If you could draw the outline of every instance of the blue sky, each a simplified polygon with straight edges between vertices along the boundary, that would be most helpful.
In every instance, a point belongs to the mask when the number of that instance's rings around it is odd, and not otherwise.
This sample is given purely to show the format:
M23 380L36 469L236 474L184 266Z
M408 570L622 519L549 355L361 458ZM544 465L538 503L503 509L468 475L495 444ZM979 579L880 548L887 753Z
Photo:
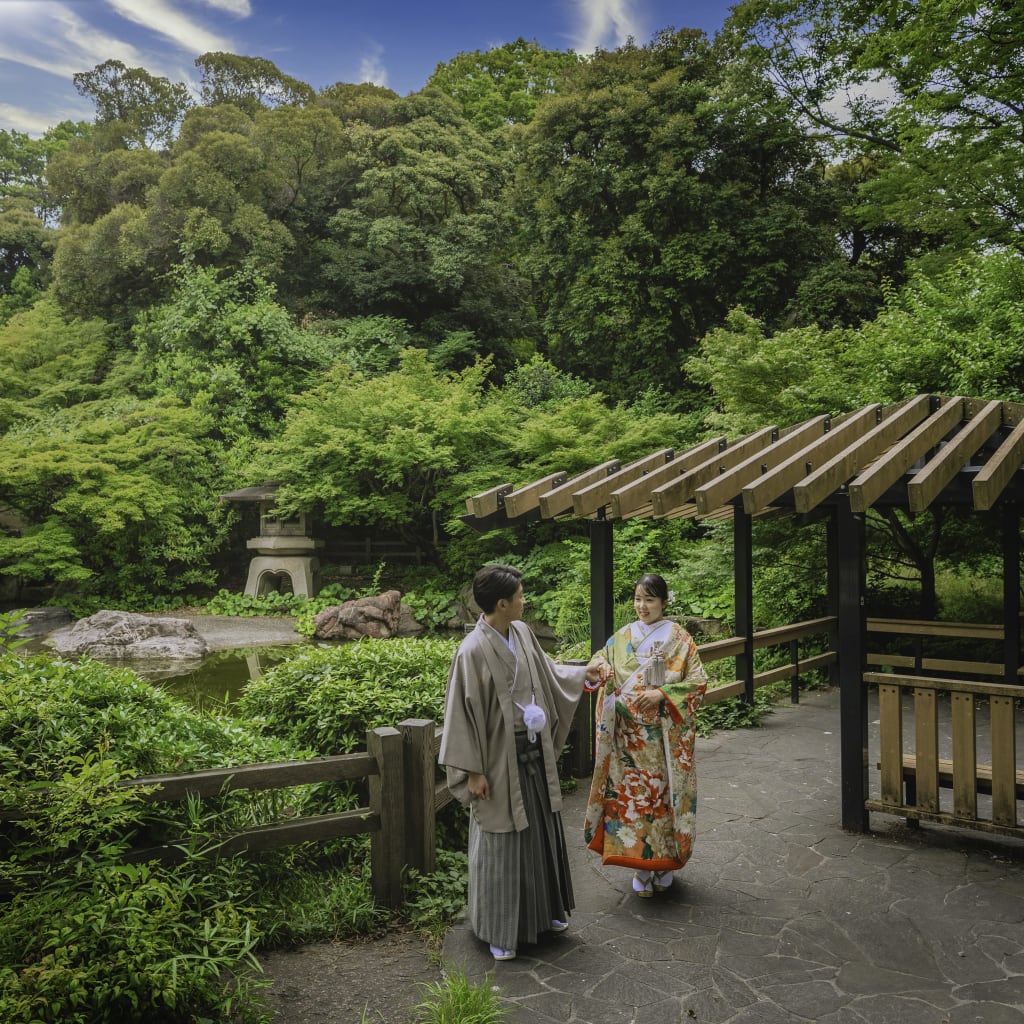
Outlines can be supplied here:
M508 43L521 36L550 49L573 49L582 54L618 46L630 36L644 44L662 27L699 28L711 35L722 25L731 4L725 0L356 0L13 0L0 0L0 128L38 134L63 119L92 119L94 107L75 92L71 76L112 58L191 85L196 83L195 57L216 50L268 58L286 73L318 88L338 82L372 81L403 94L421 89L436 66L463 51L485 50Z

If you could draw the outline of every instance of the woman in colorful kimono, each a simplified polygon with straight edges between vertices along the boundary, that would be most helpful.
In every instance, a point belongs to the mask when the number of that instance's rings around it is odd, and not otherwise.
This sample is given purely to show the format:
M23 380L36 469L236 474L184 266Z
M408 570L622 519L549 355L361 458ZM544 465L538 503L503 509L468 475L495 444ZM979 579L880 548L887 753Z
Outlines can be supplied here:
M694 759L695 715L706 690L707 678L691 635L663 614L670 597L664 578L648 573L636 583L634 602L637 620L619 629L589 663L601 670L603 682L596 704L596 762L585 822L585 837L589 848L602 856L602 863L634 869L633 890L645 899L672 886L675 870L682 868L690 857L695 834L696 782Z
M545 654L531 630L521 620L524 604L521 572L507 565L487 565L475 575L473 595L483 614L457 650L449 677L439 762L446 766L448 787L455 797L470 807L468 912L471 927L498 961L513 959L519 945L536 942L540 933L565 931L574 902L561 816L561 794L557 763L587 678L595 687L600 679L598 669L557 665Z

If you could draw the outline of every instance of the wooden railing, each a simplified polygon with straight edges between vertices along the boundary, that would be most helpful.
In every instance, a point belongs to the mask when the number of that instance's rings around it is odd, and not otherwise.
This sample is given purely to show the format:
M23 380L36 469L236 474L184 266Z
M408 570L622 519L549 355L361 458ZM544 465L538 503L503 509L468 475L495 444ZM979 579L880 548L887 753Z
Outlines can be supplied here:
M759 650L786 645L788 649L788 663L753 675L755 689L786 679L791 680L791 699L795 704L798 700L800 676L807 672L834 664L837 656L832 649L800 660L799 641L806 637L831 633L838 621L831 616L755 632L753 638L753 650ZM745 653L745 642L743 637L731 637L701 645L697 648L704 664ZM745 680L737 680L707 691L704 703L710 704L743 695L746 689Z
M937 674L948 673L1002 677L1005 672L1004 663L967 659L925 657L924 652L925 641L929 638L960 639L1002 644L1005 628L1000 624L986 624L931 620L914 620L867 618L866 623L867 634L908 637L912 640L914 654L897 654L869 650L866 660L868 667L906 669L916 674L925 673Z
M866 801L866 809L904 816L910 821L925 820L991 832L1024 836L1024 824L1017 812L1017 800L1024 800L1024 772L1016 766L1016 727L1021 688L1011 685L866 672L864 683L878 685L880 799ZM945 693L950 694L951 758L939 757L939 703ZM914 751L904 754L903 725L904 692L913 692ZM989 734L978 735L978 700L988 702ZM939 793L943 789L952 789L951 809L943 810ZM990 811L979 813L979 793L990 796ZM991 753L990 763L978 763L978 744Z
M406 868L414 868L426 874L434 871L436 852L435 814L452 799L445 785L436 781L440 731L432 721L409 719L394 727L375 728L367 733L365 752L284 762L263 763L174 774L143 776L124 781L121 786L149 789L141 798L148 802L171 802L194 798L216 798L233 791L273 790L327 782L368 781L369 805L346 811L260 824L210 839L210 850L217 856L274 849L307 842L370 834L371 887L376 901L393 908L401 903ZM169 863L185 858L186 838L172 844L141 846L129 851L129 861L158 859ZM16 822L21 815L14 809L0 809L0 821Z

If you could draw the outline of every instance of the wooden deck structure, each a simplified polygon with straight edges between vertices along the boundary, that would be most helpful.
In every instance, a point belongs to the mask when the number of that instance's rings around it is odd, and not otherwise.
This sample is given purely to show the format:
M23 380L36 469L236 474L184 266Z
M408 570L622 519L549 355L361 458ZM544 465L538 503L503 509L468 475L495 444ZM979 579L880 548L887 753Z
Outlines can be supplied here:
M612 574L614 523L626 519L732 518L735 544L734 569L736 630L743 642L735 664L749 700L754 690L753 668L752 521L758 516L789 514L799 523L827 520L829 549L828 602L836 624L829 645L837 654L833 678L842 690L842 822L845 829L865 832L869 820L868 771L865 587L866 551L864 515L868 509L899 508L911 514L946 505L989 517L1002 537L1004 613L1001 634L1004 659L990 671L1003 686L1021 685L1021 627L1020 510L1024 495L1024 404L925 394L891 405L875 404L841 416L819 416L789 427L769 426L740 438L714 437L679 452L666 448L627 463L611 460L577 474L555 473L536 481L502 483L468 499L464 523L482 532L532 520L587 520L591 546L591 640L596 649L613 630Z

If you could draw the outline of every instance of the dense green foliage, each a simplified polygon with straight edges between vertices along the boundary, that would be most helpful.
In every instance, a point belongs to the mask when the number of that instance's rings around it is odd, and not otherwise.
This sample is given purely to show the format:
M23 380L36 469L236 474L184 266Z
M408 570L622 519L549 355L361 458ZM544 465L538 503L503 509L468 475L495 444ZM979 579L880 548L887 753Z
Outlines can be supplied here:
M197 59L199 92L112 58L75 76L75 87L96 106L92 123L54 125L41 139L0 131L0 572L82 608L100 599L133 607L212 594L245 550L235 508L218 504L219 493L271 479L281 483L281 506L337 527L380 531L421 549L439 581L420 583L419 610L436 624L448 609L440 598L489 556L550 560L536 603L567 637L579 635L585 568L574 536L526 523L502 536L471 534L459 520L467 494L695 442L714 430L738 432L930 391L1021 399L1020 123L1019 13L937 0L878 9L843 0L743 0L715 39L685 28L588 55L544 49L525 39L439 64L422 91L401 97L382 87L339 82L317 91L262 58L210 52ZM725 580L709 567L727 552L716 529L686 524L673 542L620 529L623 566L665 569L692 609L728 614ZM890 553L920 571L932 546L927 525L883 522ZM767 615L817 606L808 574ZM936 578L953 579L957 559L934 567Z
M422 640L395 639L384 641L365 640L329 649L311 649L275 667L247 687L239 702L239 713L260 722L262 731L324 754L343 754L364 747L366 730L380 726L391 726L407 718L442 719L445 686L455 644L453 640L434 638Z
M311 786L172 804L149 804L119 782L146 774L300 758L359 746L368 728L409 717L438 716L453 645L441 640L376 642L314 652L268 674L269 687L253 686L254 717L199 714L128 672L99 664L20 655L0 619L0 805L19 810L17 824L6 826L0 852L0 887L6 900L0 928L0 1018L13 1024L67 1021L88 1024L259 1018L254 957L259 948L371 932L386 922L386 914L374 904L365 873L367 837L249 857L213 858L218 835L247 825L339 809L347 799L338 787ZM442 859L436 884L422 878L414 886L405 920L427 931L443 926L461 895L462 864ZM177 843L186 851L184 863L170 866L125 857L130 846ZM294 739L300 733L316 740L313 748Z

